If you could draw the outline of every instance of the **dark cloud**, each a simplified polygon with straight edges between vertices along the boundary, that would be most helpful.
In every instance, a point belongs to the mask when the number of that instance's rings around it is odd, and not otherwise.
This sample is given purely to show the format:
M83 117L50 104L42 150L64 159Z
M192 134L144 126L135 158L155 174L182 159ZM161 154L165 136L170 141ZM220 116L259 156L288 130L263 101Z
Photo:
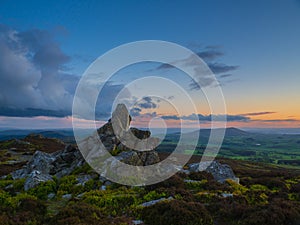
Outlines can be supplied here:
M151 99L153 98L146 96L148 97L145 97L137 104L140 108L145 109L157 108L157 104Z
M163 119L170 120L177 120L181 119L185 120L189 120L194 121L192 120L207 121L213 121L211 120L217 121L238 122L254 122L252 121L261 122L267 122L265 123L271 122L269 123L276 122L297 122L300 120L294 119L283 119L257 120L251 119L247 116L254 116L272 114L277 112L252 112L254 113L249 113L238 115L232 115L228 114L224 115L213 115L193 114L189 115L180 117L175 115L170 115L162 116Z
M224 53L220 51L216 50L203 50L205 51L198 52L197 55L205 61L208 62L206 61L211 61L224 55Z
M167 97L168 100L172 100L175 99L175 96L172 95Z
M247 116L258 116L262 115L273 114L277 112L262 111L264 112L254 112L242 114L240 115Z
M218 59L224 55L224 52L222 52L220 46L207 46L202 50L197 52L198 56L207 63L207 65L213 73L220 76L220 78L223 78L231 76L230 72L235 70L239 68L239 66L235 66L229 65L222 63L216 62L214 61ZM220 86L216 81L211 75L205 68L197 68L198 63L198 59L193 54L185 59L172 62L174 65L178 64L193 68L198 76L197 78L190 83L191 90L198 90L202 87L213 86ZM157 70L172 69L177 68L169 64L162 64L155 69Z
M132 108L130 111L130 115L134 117L139 116L140 116L140 114L142 110L139 108L135 107L136 108Z
M215 83L215 79L211 78L213 77L208 76L204 76L200 78L199 77L198 81L192 80L191 81L189 85L190 89L193 90L198 90L202 87L205 87L210 86Z
M158 107L158 104L162 101L158 98L154 98L147 96L145 97L144 97L139 101L134 104L133 108L130 109L130 115L134 117L141 117L139 118L146 117L156 117L157 115L157 113L156 112L152 112L142 113L143 109L149 110L150 109L154 109ZM135 102L138 99L131 98L131 102L134 99Z
M239 115L227 115L227 120L228 122L235 121L239 121L246 122L250 121L250 118L245 116Z
M165 120L180 120L180 117L179 117L175 115L168 115L160 117Z
M32 117L41 116L60 117L65 117L71 115L71 111L55 110L50 110L34 108L28 108L20 109L5 107L0 107L0 112L1 116L16 117Z
M70 57L64 53L53 35L47 31L43 30L35 29L24 31L18 31L4 25L0 25L0 112L0 116L15 116L22 117L45 116L62 117L71 115L73 97L80 77L68 73L67 63L70 61ZM107 119L110 115L113 102L117 95L125 86L108 82L103 86L102 92L99 95L99 100L96 105L96 110L95 114L97 119ZM91 93L86 93L87 98Z
M170 69L177 68L169 64L162 64L155 69L157 70L166 69Z
M223 74L218 77L223 78L231 77L233 75L231 74Z
M209 63L208 65L210 69L211 69L213 73L218 74L227 73L231 71L233 71L239 68L239 66L231 66L221 63Z
M35 29L27 31L16 33L16 37L17 37L19 42L22 46L27 47L29 51L33 54L32 57L34 63L39 66L42 70L46 70L55 71L60 68L66 63L70 60L70 57L63 53L60 47L56 41L55 43L54 37L48 32L44 30Z
M235 121L242 121L246 122L250 120L248 117L239 115L210 115L194 114L190 114L192 115L183 116L179 117L175 115L169 115L161 117L167 120L169 119L171 120L175 119L179 120L180 119L187 120L191 120L208 121L213 121L211 120L218 121L226 121L230 122Z
M207 45L205 48L205 49L216 50L222 49L224 47L221 45Z
M267 122L268 124L268 122L272 123L277 122L299 122L300 120L294 119L272 119L268 120L253 120L251 121L263 122Z

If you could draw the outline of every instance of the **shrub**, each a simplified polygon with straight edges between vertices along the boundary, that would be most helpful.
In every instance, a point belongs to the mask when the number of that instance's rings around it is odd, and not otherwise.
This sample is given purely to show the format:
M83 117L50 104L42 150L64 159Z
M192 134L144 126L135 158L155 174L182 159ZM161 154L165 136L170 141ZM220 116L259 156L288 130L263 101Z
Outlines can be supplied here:
M1 213L0 218L1 224L18 224L22 225L35 224L43 224L43 221L46 215L46 206L41 202L34 197L27 194L20 194L14 197L11 196L2 192L0 194L0 203L1 201L0 210Z
M82 166L78 167L77 167L73 170L72 175L87 174L88 174L94 171L92 167L89 167L91 166L87 163L83 164Z
M164 193L159 193L155 191L151 191L149 192L145 195L143 196L143 200L145 201L149 201L157 199L164 197L166 197L166 193L162 192Z
M243 224L252 225L264 225L273 224L280 225L293 224L297 224L300 220L300 209L298 204L298 206L287 201L283 200L276 200L270 204L263 207L257 208L248 213L247 214L243 223Z
M80 185L75 185L77 184L77 180L75 175L69 175L71 176L66 176L60 179L59 184L58 190L57 192L57 196L61 197L59 196L66 194L73 194L75 195L84 192L84 186Z
M212 174L209 173L204 171L200 171L202 172L192 172L189 174L189 178L193 180L199 180L197 181L206 180L212 180L214 179L212 175Z
M94 206L86 204L87 203L77 202L78 203L71 202L71 203L57 214L50 222L50 224L56 225L77 224L103 225L110 224L110 222L107 217L106 219L100 210Z
M42 200L46 200L48 198L48 194L52 193L56 193L57 186L55 182L56 181L49 181L42 183L38 185L38 186L34 188L29 190L28 193L35 196L40 199Z
M148 225L164 225L168 224L177 225L210 225L214 224L212 218L209 213L202 204L193 202L187 202L179 200L171 200L173 201L163 202L159 203L152 206L143 208L141 215L143 221Z
M185 187L185 183L184 183L182 178L179 175L175 174L175 175L164 181L155 185L152 185L153 189L155 189L159 187L170 188L183 188Z
M101 191L97 190L88 192L83 196L83 201L86 203L96 206L101 209L104 214L108 215L121 215L125 213L127 210L127 212L132 210L131 209L136 207L139 203L140 202L137 197L137 194L131 190L127 190L126 188L119 188L121 189L115 191L113 190Z

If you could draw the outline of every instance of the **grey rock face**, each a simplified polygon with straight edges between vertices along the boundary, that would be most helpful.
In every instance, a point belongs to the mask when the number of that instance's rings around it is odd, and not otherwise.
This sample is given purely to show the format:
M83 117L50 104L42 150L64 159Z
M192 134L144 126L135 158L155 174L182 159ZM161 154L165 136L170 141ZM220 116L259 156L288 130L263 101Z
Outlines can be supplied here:
M223 183L228 179L232 180L238 183L239 183L239 178L236 177L233 171L230 166L226 164L222 164L217 161L212 161L214 162L205 162L189 164L188 167L188 171L191 172L205 171L211 173L216 181Z
M51 180L52 180L52 177L50 175L46 174L41 174L39 171L35 170L30 173L30 174L27 178L24 184L24 190L26 191L30 189L35 187L41 183L44 182Z
M113 126L114 132L117 135L122 135L122 132L126 131L130 128L129 127L131 120L131 118L128 111L126 106L123 104L118 104L114 112L113 112L111 121Z
M31 159L24 168L21 169L13 172L12 175L13 179L19 179L27 177L34 171L38 171L41 174L49 174L53 167L52 163L55 161L55 157L54 157L50 154L38 151L37 150Z
M51 154L38 151L34 154L30 161L21 169L13 172L11 178L16 179L26 178L24 185L25 191L36 186L42 182L45 182L49 180L52 180L52 176L55 176L59 178L65 175L69 175L76 167L81 165L85 162L79 151L76 147L69 145L62 151L56 152Z
M118 104L113 114L111 119L103 126L97 130L100 139L107 151L111 153L115 151L118 152L116 159L120 160L120 161L131 165L140 166L152 165L160 161L159 157L155 149L159 142L159 139L151 137L151 132L149 131L140 130L136 128L129 128L131 120L128 110L124 104ZM92 137L89 140L85 140L86 143L82 143L83 146L87 146L90 144L89 148L93 148L92 145L97 146L96 140L94 142ZM145 151L137 151L140 149L147 150ZM94 149L98 150L100 149L95 148Z

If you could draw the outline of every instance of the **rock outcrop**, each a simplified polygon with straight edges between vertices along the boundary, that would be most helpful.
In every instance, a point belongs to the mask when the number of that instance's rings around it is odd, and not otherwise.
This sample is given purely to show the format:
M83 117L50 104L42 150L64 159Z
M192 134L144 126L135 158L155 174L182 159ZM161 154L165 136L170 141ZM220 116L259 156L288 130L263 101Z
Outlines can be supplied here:
M212 174L215 180L221 183L224 183L227 179L232 180L238 183L239 183L239 178L236 177L233 171L229 165L225 164L221 164L221 163L217 161L213 161L211 162L205 162L189 164L188 167L188 172L192 172L205 171Z
M87 160L100 175L105 183L107 175L113 171L117 178L120 173L126 178L132 177L124 167L120 166L120 162L138 167L152 165L160 162L159 156L155 148L158 144L160 140L156 138L151 137L151 132L137 129L138 128L130 128L131 118L125 105L120 103L113 113L112 118L92 135L79 142L80 150L74 145L69 145L63 150L52 153L47 153L40 151L36 151L29 162L23 168L11 173L14 179L26 178L24 189L27 190L34 187L40 183L50 180L55 176L58 178L71 174L74 169L83 165ZM182 171L187 173L205 170L213 175L216 180L220 182L224 182L228 179L238 182L238 178L234 174L232 170L228 165L213 161L212 163L206 162L196 163L188 165L188 170ZM92 177L83 174L77 182L82 185ZM136 169L138 174L139 169ZM177 171L181 170L178 168Z
M48 153L37 151L35 153L31 159L23 168L12 173L13 179L18 179L28 177L33 171L39 171L34 174L48 175L55 176L59 178L63 176L68 175L77 167L83 165L84 160L79 150L73 145L68 145L64 150L52 153Z
M109 152L122 162L135 166L145 166L154 164L160 161L159 157L155 149L160 141L158 138L151 137L151 132L146 130L146 131L135 128L130 127L131 118L125 105L123 104L118 104L115 111L113 112L112 117L107 123L97 130L97 134L89 137L81 142L80 145L83 149L87 149L86 154L86 158L94 158L101 157L101 153ZM103 145L104 146L99 145L96 135L98 135Z
M90 136L82 141L83 147L90 150L87 154L93 154L87 158L97 158L101 152L108 152L115 156L112 160L118 160L124 163L136 166L146 166L160 162L158 154L155 150L155 147L159 141L157 138L150 137L150 131L145 131L130 127L131 118L125 105L119 104L113 114L113 118L108 121L105 125L98 129L94 136ZM39 151L35 152L31 159L22 169L12 172L13 179L17 179L26 178L24 189L27 190L34 187L38 184L52 179L52 175L58 178L71 174L74 169L84 164L85 160L78 148L73 145L67 145L64 150L51 153L47 153ZM138 151L134 148L131 148L132 146L147 149L147 151ZM100 138L102 145L100 145L96 138ZM146 140L142 145L137 142L144 140ZM132 138L133 142L128 141L126 138ZM104 164L106 163L104 159ZM111 167L110 169L115 169Z

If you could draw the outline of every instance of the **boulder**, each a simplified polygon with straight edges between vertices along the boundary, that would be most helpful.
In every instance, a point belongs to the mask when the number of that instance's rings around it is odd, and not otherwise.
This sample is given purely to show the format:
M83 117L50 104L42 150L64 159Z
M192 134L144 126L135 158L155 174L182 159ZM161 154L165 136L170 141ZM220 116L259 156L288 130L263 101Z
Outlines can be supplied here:
M227 180L229 179L239 183L239 178L236 177L233 171L230 166L226 164L222 164L219 162L215 160L216 161L209 162L193 163L188 165L188 171L191 172L205 171L212 174L215 180L221 183L223 183Z
M51 154L38 151L37 150L31 159L23 168L16 171L12 172L12 179L19 179L26 178L24 185L24 189L27 190L36 186L40 183L45 181L52 180L52 176L55 176L59 178L63 176L68 175L77 167L83 165L85 162L79 150L75 146L69 145L63 151L59 151Z
M144 207L148 207L164 201L170 201L174 199L171 195L170 197L166 198L165 197L158 199L142 203L140 206Z

